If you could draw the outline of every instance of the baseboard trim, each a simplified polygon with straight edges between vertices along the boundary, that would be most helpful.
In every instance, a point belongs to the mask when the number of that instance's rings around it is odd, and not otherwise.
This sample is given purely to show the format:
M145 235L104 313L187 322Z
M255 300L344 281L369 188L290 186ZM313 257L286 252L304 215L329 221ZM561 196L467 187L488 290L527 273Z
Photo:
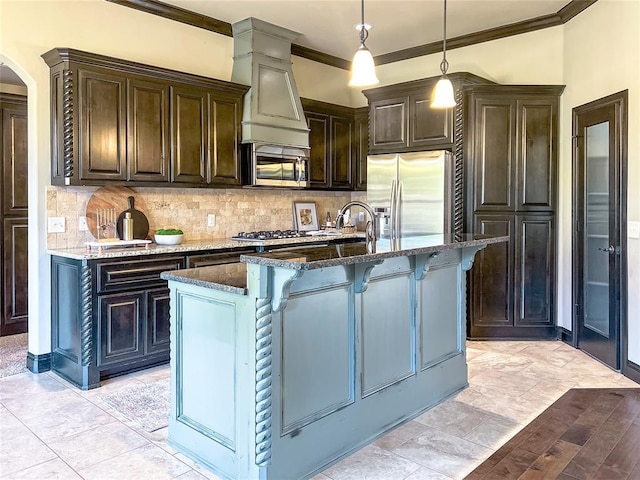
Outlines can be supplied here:
M631 361L627 360L625 371L623 373L626 377L640 384L640 365L637 364Z
M569 344L570 346L574 346L573 341L573 332L563 327L558 326L557 329L558 335L558 339L565 343Z
M51 370L51 353L49 353L38 355L28 352L27 355L27 368L33 373L42 373Z

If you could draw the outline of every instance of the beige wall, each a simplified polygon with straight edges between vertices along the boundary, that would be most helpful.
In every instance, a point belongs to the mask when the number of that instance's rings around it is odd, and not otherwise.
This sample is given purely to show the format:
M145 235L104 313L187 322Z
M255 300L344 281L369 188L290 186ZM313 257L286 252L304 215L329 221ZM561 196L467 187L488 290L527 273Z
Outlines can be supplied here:
M99 0L49 0L45 1L0 0L0 59L13 68L27 84L29 96L30 230L30 277L40 281L30 283L30 351L35 354L49 352L49 259L46 253L46 197L50 180L48 68L39 56L53 47L70 47L226 80L230 79L232 64L232 39ZM501 83L568 84L562 99L560 155L560 252L558 317L561 325L570 325L570 247L571 107L628 87L630 93L629 198L629 220L640 220L640 192L634 186L640 183L638 160L639 73L639 0L601 0L565 25L448 52L451 72L467 71ZM301 96L353 106L366 105L363 94L346 88L348 72L294 57L293 69ZM640 247L637 240L629 240L629 285L630 359L640 364ZM438 75L440 54L423 57L378 67L378 74L383 85ZM277 209L289 209L291 197L286 195Z

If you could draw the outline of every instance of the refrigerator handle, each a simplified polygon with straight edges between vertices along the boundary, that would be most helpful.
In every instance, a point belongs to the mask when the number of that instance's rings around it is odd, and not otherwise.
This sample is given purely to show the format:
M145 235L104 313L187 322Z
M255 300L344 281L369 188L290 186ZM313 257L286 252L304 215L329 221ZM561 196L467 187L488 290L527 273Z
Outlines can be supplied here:
M403 185L403 181L398 181L396 199L395 217L396 238L400 238L402 230L401 229L401 217L402 219L401 211L402 199Z
M395 214L397 190L396 182L395 178L392 182L391 188L390 211L390 238L394 239L396 235L395 218Z

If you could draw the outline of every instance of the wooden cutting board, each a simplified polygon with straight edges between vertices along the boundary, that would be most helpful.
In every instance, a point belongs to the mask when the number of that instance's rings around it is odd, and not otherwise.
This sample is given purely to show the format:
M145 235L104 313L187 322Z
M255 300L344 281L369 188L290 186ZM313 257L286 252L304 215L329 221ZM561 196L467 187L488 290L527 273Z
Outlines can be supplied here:
M128 196L135 196L135 205L137 209L144 212L145 206L141 195L137 195L133 190L128 187L120 186L105 186L99 188L90 198L87 203L85 210L86 219L89 232L93 235L96 240L105 239L104 231L99 232L99 228L97 220L99 210L115 210L114 222L117 221L119 215L123 212L128 209ZM117 236L114 225L113 235Z

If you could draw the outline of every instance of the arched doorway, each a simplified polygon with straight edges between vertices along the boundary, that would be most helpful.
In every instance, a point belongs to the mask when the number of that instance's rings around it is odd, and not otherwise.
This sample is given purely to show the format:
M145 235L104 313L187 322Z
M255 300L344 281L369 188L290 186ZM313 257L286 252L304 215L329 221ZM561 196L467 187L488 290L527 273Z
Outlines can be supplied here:
M0 63L0 311L0 346L4 358L1 375L3 376L24 371L26 365L28 317L28 176L27 133L27 87L20 77L7 65Z

